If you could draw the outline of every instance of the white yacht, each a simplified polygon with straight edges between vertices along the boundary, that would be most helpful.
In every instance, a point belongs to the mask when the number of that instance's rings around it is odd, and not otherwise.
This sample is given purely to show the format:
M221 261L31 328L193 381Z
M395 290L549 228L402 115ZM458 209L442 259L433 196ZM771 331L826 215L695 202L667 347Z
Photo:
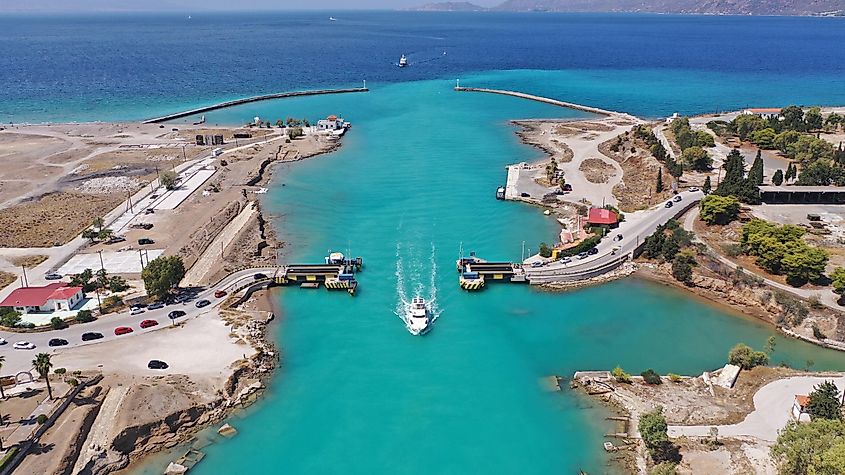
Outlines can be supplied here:
M430 328L430 312L426 300L421 297L415 297L407 308L406 311L406 324L410 332L414 335L418 335L426 333Z
M405 55L403 54L400 59L398 65L401 68L406 67L408 63L407 64L407 59Z

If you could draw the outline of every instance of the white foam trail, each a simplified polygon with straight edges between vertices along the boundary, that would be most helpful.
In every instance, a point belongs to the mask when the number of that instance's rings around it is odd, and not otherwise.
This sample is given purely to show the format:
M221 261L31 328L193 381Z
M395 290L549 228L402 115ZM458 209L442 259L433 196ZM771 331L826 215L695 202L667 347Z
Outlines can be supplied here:
M430 277L427 290L422 277L424 261L420 259L413 259L414 247L411 243L407 249L403 249L400 243L397 243L396 252L396 285L397 299L394 312L403 322L408 329L409 327L407 316L410 311L411 303L405 291L407 286L411 286L414 290L414 296L423 295L428 289L428 299L432 325L442 312L439 308L436 301L437 296L436 281L437 276L436 255L436 248L432 242L429 261L430 269ZM405 269L406 264L403 260L403 254L412 256L410 265L412 274L406 276Z

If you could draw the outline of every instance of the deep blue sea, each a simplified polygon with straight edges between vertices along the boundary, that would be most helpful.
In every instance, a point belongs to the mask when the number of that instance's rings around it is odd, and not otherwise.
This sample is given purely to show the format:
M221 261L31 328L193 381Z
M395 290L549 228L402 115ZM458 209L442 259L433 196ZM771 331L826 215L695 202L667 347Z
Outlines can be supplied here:
M557 233L557 225L533 207L493 199L506 164L539 158L539 152L518 142L508 119L535 117L580 117L580 113L508 97L452 92L455 78L467 85L509 88L651 117L737 108L748 105L845 104L845 19L620 15L483 14L368 12L191 15L0 16L0 117L2 121L134 120L252 94L369 83L370 93L268 101L207 113L209 124L242 124L257 115L267 119L340 114L355 124L337 152L277 169L265 204L287 245L285 259L318 262L328 249L347 249L366 260L358 296L285 288L278 295L282 315L274 329L284 359L262 402L232 420L240 435L206 448L207 458L191 472L203 475L251 473L326 474L502 474L617 473L602 451L603 434L611 429L601 408L571 392L546 393L539 380L551 374L569 376L578 369L608 369L618 364L635 373L648 369L694 375L723 365L729 348L741 341L760 348L774 329L674 291L631 279L575 292L547 293L525 286L494 285L475 295L459 290L454 266L460 243L490 259L517 259L522 240L533 246ZM845 355L781 337L772 360L802 368L811 359L817 369L844 369ZM422 338L410 336L394 313L403 298L418 293L435 300L440 315L431 333ZM137 472L158 474L174 454L166 454ZM405 53L412 64L402 70L393 65Z

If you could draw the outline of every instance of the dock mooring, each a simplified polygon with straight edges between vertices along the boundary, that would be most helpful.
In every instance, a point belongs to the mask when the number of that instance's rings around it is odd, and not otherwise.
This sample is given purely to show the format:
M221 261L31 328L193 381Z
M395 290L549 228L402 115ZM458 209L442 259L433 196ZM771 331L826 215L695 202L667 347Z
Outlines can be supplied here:
M274 284L284 286L299 283L301 288L317 288L322 284L329 290L345 290L351 295L355 295L358 284L354 274L361 271L363 267L363 261L361 257L347 258L341 253L331 253L325 259L325 264L291 264L280 267L274 277Z
M474 253L470 253L470 257L463 257L457 260L457 269L460 275L459 279L459 283L462 288L469 291L476 291L482 289L487 281L496 281L516 283L528 283L524 269L521 264L510 262L489 262L483 259L477 257Z

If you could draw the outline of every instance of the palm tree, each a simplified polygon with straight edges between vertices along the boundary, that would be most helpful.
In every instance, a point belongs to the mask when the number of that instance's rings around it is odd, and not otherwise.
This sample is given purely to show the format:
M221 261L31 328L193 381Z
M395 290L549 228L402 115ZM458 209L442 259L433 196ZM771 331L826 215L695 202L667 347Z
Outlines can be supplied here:
M49 381L49 376L50 370L53 365L51 361L51 355L47 353L38 353L32 363L36 370L45 380L47 385L49 399L53 399L51 387Z
M0 381L0 398L6 399L5 398L5 393L4 395L2 381ZM4 362L5 362L5 356L0 355L0 371L2 371L2 367ZM0 417L0 423L2 423L2 417ZM1 379L3 377L1 376L0 376Z
M92 226L97 228L101 231L103 229L104 225L104 221L102 217L98 217L93 220Z

